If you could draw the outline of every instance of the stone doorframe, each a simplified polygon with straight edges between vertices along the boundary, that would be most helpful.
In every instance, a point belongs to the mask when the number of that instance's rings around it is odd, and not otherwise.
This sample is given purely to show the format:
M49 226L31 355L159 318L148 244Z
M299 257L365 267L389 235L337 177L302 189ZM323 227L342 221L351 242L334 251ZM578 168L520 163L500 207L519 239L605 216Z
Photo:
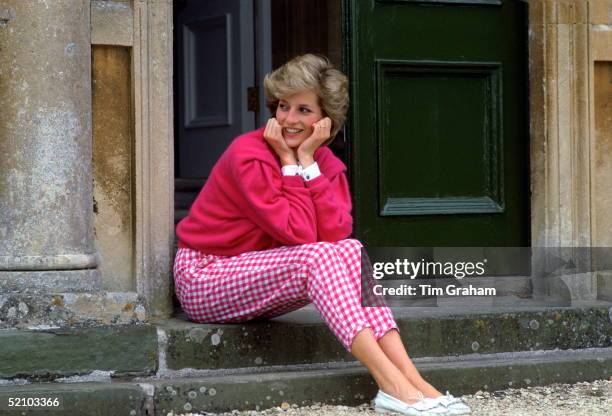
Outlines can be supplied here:
M612 188L609 172L600 172L594 162L597 151L593 78L595 61L612 61L612 0L526 0L529 4L529 34L531 226L532 246L593 246L612 245L610 222L606 217L606 209L597 189ZM147 301L151 316L168 316L172 313L170 283L174 238L173 211L173 119L172 0L132 0L132 8L114 9L108 5L125 2L92 0L106 7L92 7L92 43L133 47L133 73L135 124L136 205L135 210L136 230L137 290ZM581 289L581 299L597 298L597 280L592 275Z
M610 132L595 131L596 118L603 117L603 108L595 108L595 62L612 63L612 0L527 0L529 7L529 62L531 221L532 246L547 247L597 247L612 246L612 223L607 212L610 208L606 190L612 189L612 155L604 153L605 146L610 144ZM598 288L597 276L592 273L582 276L573 298L583 300L609 297L612 293L603 293L602 279Z
M172 312L171 276L174 251L174 120L173 89L173 37L172 0L134 1L134 26L133 71L135 118L136 214L135 247L137 292L146 298L150 315L170 316Z
M135 199L134 215L135 223L135 276L137 293L146 300L149 315L163 317L172 315L171 273L174 250L174 154L173 99L172 0L122 0L110 1L92 0L92 44L132 47L132 74L135 145L134 165Z

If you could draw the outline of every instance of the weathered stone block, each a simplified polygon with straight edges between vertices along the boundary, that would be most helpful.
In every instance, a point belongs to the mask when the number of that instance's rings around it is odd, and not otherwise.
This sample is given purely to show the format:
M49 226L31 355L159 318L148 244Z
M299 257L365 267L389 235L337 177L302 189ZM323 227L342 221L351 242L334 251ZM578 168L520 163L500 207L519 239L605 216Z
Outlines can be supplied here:
M128 0L92 0L91 7L92 45L111 45L132 46L134 29L133 24L133 11L132 2Z
M591 24L606 25L612 25L612 0L588 0L589 14L589 19Z
M4 416L18 416L31 415L38 416L113 415L142 416L151 414L146 412L148 398L143 390L133 384L87 383L79 383L70 385L54 384L39 384L20 386L0 386L0 413ZM7 408L8 398L36 398L58 398L59 407L39 407Z
M0 331L0 378L38 378L43 380L69 376L89 374L95 370L108 371L115 375L146 375L154 373L157 368L157 335L154 327L146 325L131 326L82 328L55 328L35 330L10 330Z
M587 12L587 3L583 0L556 0L557 8L557 24L567 24L586 23L588 15Z

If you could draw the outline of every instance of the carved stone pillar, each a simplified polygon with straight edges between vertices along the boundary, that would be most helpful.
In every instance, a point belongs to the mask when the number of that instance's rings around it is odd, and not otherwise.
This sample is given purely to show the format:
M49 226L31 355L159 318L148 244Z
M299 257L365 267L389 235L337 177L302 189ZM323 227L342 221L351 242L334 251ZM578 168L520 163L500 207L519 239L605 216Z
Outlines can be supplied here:
M44 1L4 0L0 7L0 289L6 290L47 288L56 291L88 291L97 289L97 257L93 244L91 93L90 0L62 0Z

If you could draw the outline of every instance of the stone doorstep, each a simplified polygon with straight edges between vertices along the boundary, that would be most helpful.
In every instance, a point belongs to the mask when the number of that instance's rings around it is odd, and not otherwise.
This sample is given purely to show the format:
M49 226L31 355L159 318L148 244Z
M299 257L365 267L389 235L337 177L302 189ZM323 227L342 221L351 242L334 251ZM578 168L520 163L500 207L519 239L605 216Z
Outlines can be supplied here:
M177 413L200 412L218 412L234 410L265 409L277 406L306 406L317 402L329 404L356 405L369 402L376 392L375 384L364 368L349 363L345 368L322 370L308 370L254 374L165 379L154 378L125 382L118 381L95 383L39 383L24 385L0 385L0 414L5 416L38 415L152 415L165 416L171 411ZM541 351L493 354L476 354L469 356L449 358L423 358L415 360L417 367L432 384L457 395L473 393L479 390L493 391L511 387L515 388L556 383L571 383L607 378L612 372L612 348L571 351ZM49 410L7 410L8 397L36 397L59 398L62 407Z
M455 356L476 353L489 354L493 353L538 350L598 348L612 347L612 303L597 302L569 308L532 306L528 307L481 307L476 310L464 307L444 308L393 308L402 337L412 357ZM313 363L349 362L354 360L343 348L326 326L313 308L306 308L273 320L228 325L196 324L176 319L157 323L165 353L159 370L204 369L258 368L287 365L305 365Z
M0 330L0 379L26 378L38 381L49 381L57 378L101 372L109 377L164 375L179 375L191 369L202 372L224 369L256 373L291 366L307 366L354 362L311 307L273 320L228 325L196 324L175 318L158 322L153 325L143 325L25 330ZM485 354L537 350L571 350L612 347L612 304L599 302L582 307L564 308L499 308L495 310L481 309L479 313L465 313L465 309L419 308L393 309L403 338L412 358L462 356L476 353Z

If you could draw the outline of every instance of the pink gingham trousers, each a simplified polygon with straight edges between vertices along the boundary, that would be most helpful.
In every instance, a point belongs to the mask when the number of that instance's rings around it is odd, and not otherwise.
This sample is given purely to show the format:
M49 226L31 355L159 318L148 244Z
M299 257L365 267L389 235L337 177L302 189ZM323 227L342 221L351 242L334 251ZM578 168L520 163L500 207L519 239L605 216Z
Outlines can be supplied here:
M180 248L177 253L174 265L174 277L177 296L188 318L193 321L207 323L230 323L243 322L257 317L272 318L302 308L312 302L330 329L350 353L353 336L368 326L378 340L391 329L399 330L389 307L361 307L361 243L354 239L346 239L334 243L322 242L257 251L248 252L235 256L208 255L192 249Z

